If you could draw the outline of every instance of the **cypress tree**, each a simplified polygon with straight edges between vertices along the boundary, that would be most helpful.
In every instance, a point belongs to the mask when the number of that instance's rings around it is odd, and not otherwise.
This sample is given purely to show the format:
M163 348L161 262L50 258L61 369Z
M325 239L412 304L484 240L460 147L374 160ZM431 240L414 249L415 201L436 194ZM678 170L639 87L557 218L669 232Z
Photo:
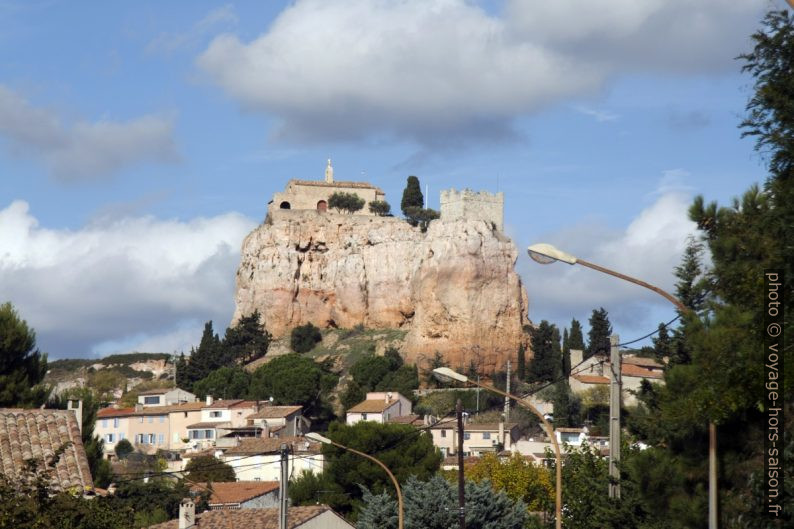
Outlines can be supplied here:
M47 357L36 348L35 332L18 315L11 303L0 304L0 407L37 407L47 400L49 392L48 388L41 384L47 371Z
M401 210L405 216L409 216L410 208L417 208L422 209L424 206L424 199L419 180L416 176L409 176L407 179L407 185L403 192L401 203Z
M568 345L570 349L584 350L585 346L582 329L580 322L574 318L571 322L571 327L569 335L569 340Z
M565 377L569 377L571 370L570 341L567 327L563 332L562 345L562 372Z
M519 380L525 380L526 376L526 359L525 348L523 344L520 344L518 352L518 357L517 376Z
M590 330L588 333L588 345L583 357L585 359L592 357L595 353L604 354L609 354L610 350L610 337L612 330L607 311L602 307L597 310L594 309L589 320Z
M538 327L531 332L531 341L533 357L529 367L528 379L532 382L543 381L550 381L560 376L561 367L561 355L559 337L559 332L556 327L545 320L542 320Z

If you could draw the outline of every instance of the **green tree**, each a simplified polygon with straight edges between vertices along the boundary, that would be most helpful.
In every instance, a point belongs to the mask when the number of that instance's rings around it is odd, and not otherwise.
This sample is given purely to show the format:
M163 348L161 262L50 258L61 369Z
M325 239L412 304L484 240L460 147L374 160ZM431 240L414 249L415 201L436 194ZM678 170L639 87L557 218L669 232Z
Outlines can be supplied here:
M559 332L555 325L551 324L546 320L542 320L538 327L531 330L531 345L533 353L533 358L529 365L528 379L530 382L551 381L560 377L562 363L561 356Z
M116 443L114 449L117 459L124 460L130 453L134 452L134 448L128 439L123 439Z
M448 529L457 526L457 491L449 482L439 476L435 476L425 481L412 477L408 479L403 488L405 524L405 529ZM465 485L466 506L465 517L466 527L470 529L522 529L527 526L528 518L526 507L523 502L510 499L505 493L494 490L486 479L479 483L467 481ZM357 529L397 529L397 503L386 491L375 495L365 488L363 498L366 505L358 518Z
M292 329L290 339L290 345L292 350L297 353L305 353L310 351L322 340L322 336L320 330L310 322L303 325L299 326Z
M337 422L331 423L327 436L337 443L372 455L384 463L394 474L399 482L404 483L411 475L426 480L438 470L442 457L433 444L429 434L416 430L411 426L399 424L380 424L369 421L362 421L351 426ZM325 444L322 450L326 460L324 472L327 476L328 483L332 483L336 490L349 494L328 498L335 502L331 504L335 509L346 513L361 507L361 485L377 493L394 490L392 482L379 466L355 454Z
M196 496L184 480L176 480L161 478L151 478L146 482L140 479L122 480L118 483L115 494L105 499L116 510L123 512L134 512L134 528L146 527L178 518L180 502L184 497L194 497L197 513L206 510L209 492L204 490ZM106 526L115 529L113 525Z
M588 344L583 356L583 360L589 358L596 354L604 354L608 355L610 351L610 337L612 333L612 328L608 318L608 312L602 307L598 309L594 309L589 320L590 329L588 333Z
M194 482L231 482L236 481L236 477L234 468L213 456L209 455L207 456L199 456L191 458L185 468L186 476L189 481Z
M226 359L223 354L221 341L218 335L214 333L213 328L212 321L207 321L205 325L201 340L198 347L191 350L190 356L181 374L182 389L192 390L194 384L198 381L206 377L214 370L226 364Z
M664 358L670 358L672 353L673 347L672 340L667 331L667 326L663 324L659 324L657 335L652 339L653 345L654 358L661 363L664 362Z
M517 370L516 375L518 379L522 381L526 379L527 374L526 355L526 351L525 347L522 343L518 348L517 363Z
M253 373L250 388L250 398L266 400L273 397L275 403L281 405L303 405L306 414L314 417L327 419L330 413L326 396L335 388L338 378L335 374L330 372L322 365L315 362L311 359L293 353L277 357L260 367Z
M567 380L561 380L552 386L553 390L552 397L554 420L555 426L560 427L576 427L580 425L580 419L581 403L580 398L571 391Z
M245 398L248 393L251 380L251 374L241 367L237 366L230 367L225 366L212 371L208 376L194 384L193 391L197 397L204 399L207 395L211 395L217 398L230 399Z
M19 315L10 303L0 304L0 407L36 407L46 402L50 390L42 383L47 370L47 357L36 348L35 333Z
M345 410L346 410L365 400L366 396L366 392L355 379L349 382L344 391L340 397L340 402Z
M226 362L248 363L265 356L269 347L272 337L266 330L261 322L261 315L257 309L251 315L241 317L233 327L227 328L222 344L223 352Z
M407 179L407 183L402 196L401 205L401 209L404 215L408 217L408 208L418 208L420 209L424 207L424 199L419 180L416 176L409 176Z
M494 453L487 453L471 466L466 467L465 472L466 478L478 483L488 481L496 491L504 491L507 496L514 501L522 500L530 511L547 511L553 503L554 492L552 482L552 478L547 468L530 463L525 457L516 452L510 457L506 459L501 458Z
M582 329L580 322L576 319L572 319L571 324L569 335L569 346L571 349L584 350L585 346Z
M331 195L328 201L328 207L331 208L340 210L350 214L354 213L360 210L364 207L365 201L356 194L354 193L336 192Z
M438 211L431 209L424 209L420 207L408 207L405 212L406 218L412 226L419 226L422 232L426 232L429 225L433 220L440 218L440 214Z
M390 214L391 208L389 203L385 201L379 201L375 200L370 202L368 207L370 212L376 215L381 216L389 216Z

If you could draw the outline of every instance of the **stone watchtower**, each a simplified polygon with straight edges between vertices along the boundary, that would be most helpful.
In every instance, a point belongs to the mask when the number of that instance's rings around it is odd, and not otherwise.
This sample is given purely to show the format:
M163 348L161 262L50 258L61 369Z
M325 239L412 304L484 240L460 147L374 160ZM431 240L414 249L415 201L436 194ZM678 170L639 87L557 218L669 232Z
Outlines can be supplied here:
M462 219L473 220L481 220L492 223L501 233L504 227L504 192L494 194L484 191L477 192L467 189L460 191L453 189L441 191L440 203L441 207L441 220L453 221Z

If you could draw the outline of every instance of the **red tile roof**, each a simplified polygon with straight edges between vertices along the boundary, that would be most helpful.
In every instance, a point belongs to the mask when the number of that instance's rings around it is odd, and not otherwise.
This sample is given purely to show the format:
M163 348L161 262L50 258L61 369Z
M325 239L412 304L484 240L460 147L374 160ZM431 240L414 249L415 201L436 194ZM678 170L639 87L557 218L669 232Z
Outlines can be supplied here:
M82 442L80 430L74 412L63 410L44 410L0 409L0 472L13 480L26 468L25 462L31 459L43 460L46 464L59 448L65 449L54 466L52 474L52 484L60 490L75 488L82 490L93 487L92 477Z
M204 483L198 483L191 486L192 490L199 492L210 490L212 491L209 501L210 506L218 505L239 504L269 493L279 489L279 482L275 481L239 481L235 482L215 482L210 484Z
M195 529L278 529L279 523L279 513L277 508L270 508L266 509L251 509L206 511L197 515ZM341 521L345 521L327 506L323 505L290 507L288 511L287 528L292 529L299 529L307 522L327 512L331 513ZM152 526L149 529L178 529L179 520L173 520ZM348 524L350 528L354 529L354 526Z
M628 364L622 364L621 369L622 376L626 376L646 378L653 379L663 379L663 373L659 371L650 370L636 365Z
M278 438L274 437L272 438L239 438L240 444L237 446L225 449L225 455L240 455L271 454L278 453L282 444L285 443L292 446L293 452L299 452L320 453L322 444L310 441L302 437L290 437Z
M662 369L664 365L651 358L634 356L628 356L622 358L622 364L631 364L651 368Z
M97 414L97 418L100 419L105 418L120 417L132 415L135 413L135 408L117 408L109 407L98 410Z
M381 413L390 407L398 403L397 399L389 401L385 399L374 399L362 401L348 410L347 413Z
M599 375L586 375L581 374L577 375L573 375L573 378L583 383L588 384L609 384L609 380L607 377Z
M300 412L303 408L300 406L274 406L268 405L263 407L257 412L246 417L246 419L260 419L283 418L288 416L296 412Z

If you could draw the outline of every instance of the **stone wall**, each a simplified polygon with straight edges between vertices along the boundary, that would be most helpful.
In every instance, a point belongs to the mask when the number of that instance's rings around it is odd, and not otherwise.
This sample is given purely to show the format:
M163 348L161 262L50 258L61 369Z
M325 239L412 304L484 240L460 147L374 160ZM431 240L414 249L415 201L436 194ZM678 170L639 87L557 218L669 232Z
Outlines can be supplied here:
M376 200L385 201L385 196L382 190L369 184L356 182L340 182L328 183L321 181L312 181L290 180L283 192L275 193L272 200L268 205L268 212L271 213L275 210L282 209L282 203L288 203L291 210L318 210L318 204L322 201L328 202L331 195L335 193L349 193L356 194L365 201L364 208L355 214L360 215L372 215L369 210L369 203Z
M504 192L493 194L485 191L477 192L467 189L460 191L453 189L441 190L441 219L445 221L470 220L482 220L492 223L499 231L503 231Z

